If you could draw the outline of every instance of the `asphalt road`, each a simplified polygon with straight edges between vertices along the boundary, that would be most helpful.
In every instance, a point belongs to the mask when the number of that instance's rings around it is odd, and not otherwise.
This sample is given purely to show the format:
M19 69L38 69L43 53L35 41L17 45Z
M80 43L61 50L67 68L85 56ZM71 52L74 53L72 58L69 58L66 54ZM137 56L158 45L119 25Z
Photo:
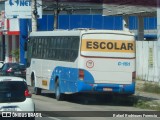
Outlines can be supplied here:
M53 93L45 90L43 90L41 95L34 95L33 93L32 97L34 100L36 107L36 112L41 113L43 117L41 118L36 118L36 120L83 120L81 119L88 120L96 119L101 120L111 120L109 119L117 120L126 119L126 120L130 119L130 117L134 120L143 120L158 119L160 118L151 117L153 118L140 116L137 118L139 114L139 112L149 111L150 112L146 112L146 116L147 115L151 112L149 110L140 109L134 107L134 98L133 96L128 98L122 99L118 97L111 98L111 96L103 95L86 95L82 94L74 95L70 95L63 101L57 101L55 98ZM33 88L28 88L32 91L33 91ZM127 117L123 117L127 115L129 116ZM134 114L135 116L130 116L133 115Z

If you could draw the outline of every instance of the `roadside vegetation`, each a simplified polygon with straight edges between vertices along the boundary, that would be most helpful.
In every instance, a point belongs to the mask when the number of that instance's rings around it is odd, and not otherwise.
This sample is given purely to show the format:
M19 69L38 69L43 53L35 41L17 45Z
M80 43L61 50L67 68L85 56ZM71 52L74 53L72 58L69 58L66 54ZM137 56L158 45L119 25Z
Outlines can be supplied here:
M136 85L136 91L141 92L147 92L149 93L158 94L159 96L160 92L160 84L157 82L152 82L140 80L137 80ZM158 100L154 100L150 98L144 98L139 96L135 96L138 98L135 99L134 106L139 108L146 109L155 110L160 111L160 102Z
M147 81L137 80L136 85L136 90L139 91L153 93L160 94L160 83L156 82L151 82Z
M150 100L138 99L137 100L134 104L133 106L138 108L147 109L160 111L160 103L155 101Z
M145 82L143 86L142 91L147 92L160 94L160 85L157 83L151 83Z

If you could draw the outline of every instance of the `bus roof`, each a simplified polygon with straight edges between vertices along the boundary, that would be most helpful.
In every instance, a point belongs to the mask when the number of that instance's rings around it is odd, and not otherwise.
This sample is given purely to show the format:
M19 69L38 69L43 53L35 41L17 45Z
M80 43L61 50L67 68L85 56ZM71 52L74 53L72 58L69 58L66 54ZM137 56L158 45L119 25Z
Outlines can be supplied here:
M129 31L112 30L93 30L85 29L83 30L63 30L49 31L40 31L32 32L31 31L30 36L79 36L83 34L92 33L90 34L97 33L102 33L107 34L105 33L112 34L118 34L129 35L133 36L134 34Z

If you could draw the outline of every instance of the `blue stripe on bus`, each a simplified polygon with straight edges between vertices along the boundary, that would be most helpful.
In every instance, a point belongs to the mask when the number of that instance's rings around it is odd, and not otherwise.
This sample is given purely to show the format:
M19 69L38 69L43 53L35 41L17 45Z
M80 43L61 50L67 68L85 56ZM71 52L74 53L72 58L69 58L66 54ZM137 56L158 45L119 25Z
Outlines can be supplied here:
M79 69L77 68L71 68L63 67L57 66L59 67L56 67L52 73L52 74L50 82L49 90L55 91L55 82L56 78L58 78L60 87L62 93L68 92L72 93L83 92L105 92L104 88L111 88L113 93L119 93L134 94L135 88L135 83L125 85L117 84L109 84L101 83L97 84L94 82L94 78L90 72L86 70L84 70L84 80L79 80Z
M130 94L134 94L135 90L135 85L134 81L132 84L127 84L123 85L119 84L107 84L103 83L95 84L86 84L83 82L79 82L78 88L78 92L90 92L88 91L97 92L106 92L121 93ZM109 91L110 88L112 91ZM106 90L104 89L108 89L108 91Z
M55 81L57 77L59 79L59 83L61 90L62 93L67 92L71 92L76 93L74 92L79 92L79 89L78 88L80 87L78 83L79 80L80 82L79 77L79 69L75 68L60 67L56 67L52 73L52 77L51 75L49 90L50 90L54 91L55 89ZM83 84L84 82L86 83L92 83L92 84L94 83L94 79L93 77L88 71L84 70L85 78L84 76ZM84 85L83 88L84 89L85 89ZM85 84L87 85L89 84Z

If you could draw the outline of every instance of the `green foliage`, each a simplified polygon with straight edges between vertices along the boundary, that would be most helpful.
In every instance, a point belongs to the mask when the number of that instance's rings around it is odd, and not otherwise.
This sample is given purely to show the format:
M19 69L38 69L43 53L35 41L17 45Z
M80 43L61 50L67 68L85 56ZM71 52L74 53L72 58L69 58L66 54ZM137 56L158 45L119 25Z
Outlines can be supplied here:
M19 59L19 51L21 50L17 49L16 50L12 50L11 53L14 58L15 56L15 58L18 63Z
M155 101L151 101L139 99L134 105L136 107L144 109L147 109L160 111L160 103L159 103Z
M160 94L160 85L157 83L155 83L145 82L143 86L143 89L142 90L146 92L155 93Z
M136 80L136 89L137 91L141 91L153 93L160 94L160 83L156 82L152 82L139 80Z
M160 111L160 104L159 100L157 100L149 98L149 99L144 97L138 96L137 96L134 102L134 106L139 108L146 109L156 110ZM160 84L157 82L152 82L141 80L136 80L136 89L137 91L141 91L151 93L156 93L157 95L160 94Z

